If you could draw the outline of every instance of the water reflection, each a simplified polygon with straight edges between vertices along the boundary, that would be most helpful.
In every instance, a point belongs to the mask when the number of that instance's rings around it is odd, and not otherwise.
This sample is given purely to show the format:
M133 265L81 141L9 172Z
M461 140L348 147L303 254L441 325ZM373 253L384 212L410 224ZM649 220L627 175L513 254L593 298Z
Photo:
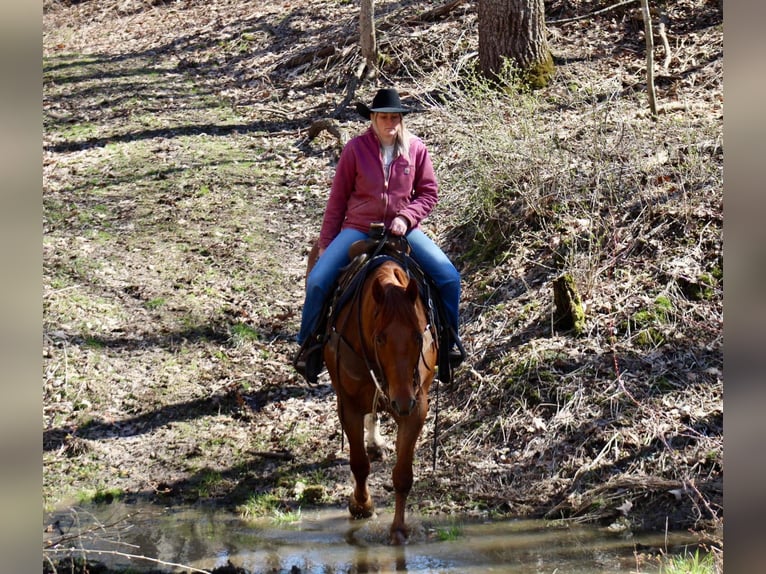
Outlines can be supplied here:
M164 567L169 572L178 571L169 565L186 565L206 572L231 564L250 573L346 574L402 572L447 574L489 572L504 574L568 573L573 574L628 573L637 571L635 548L660 548L669 552L696 541L690 534L624 536L607 533L600 529L581 527L555 528L541 521L523 521L471 523L450 517L438 518L410 515L411 537L407 547L388 546L389 513L365 521L350 521L345 509L303 513L300 523L280 525L266 519L250 524L229 513L195 508L163 508L115 503L109 506L71 509L45 516L45 525L53 525L45 535L44 543L60 542L56 548L72 548L72 554L79 555L86 550L88 559L97 560L113 568L131 567L136 572ZM438 531L447 531L454 524L461 530L456 539L440 540ZM639 571L648 574L658 570L645 563ZM51 558L61 558L64 554L58 553Z

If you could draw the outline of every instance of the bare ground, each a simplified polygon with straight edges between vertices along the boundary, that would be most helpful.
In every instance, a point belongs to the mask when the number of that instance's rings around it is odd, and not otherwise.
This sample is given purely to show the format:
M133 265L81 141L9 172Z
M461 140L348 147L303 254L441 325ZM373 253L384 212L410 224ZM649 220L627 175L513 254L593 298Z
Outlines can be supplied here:
M657 80L659 101L667 108L654 124L641 109L643 42L637 4L568 23L558 22L605 7L601 2L560 1L545 3L559 76L541 99L556 103L547 111L568 144L588 146L576 138L606 102L653 133L640 186L654 203L622 204L590 273L581 276L588 328L580 337L551 328L551 286L561 233L552 233L521 207L508 215L518 220L500 258L472 260L471 242L482 239L458 214L461 193L450 161L454 115L440 106L476 46L476 2L463 2L436 21L415 16L443 2L377 2L379 44L386 57L379 81L348 82L361 61L355 43L356 3L331 1L45 1L44 6L44 505L49 510L87 495L145 497L163 504L197 501L242 509L254 495L269 495L277 508L345 504L351 479L326 372L316 387L308 387L290 367L302 300L303 272L310 241L316 235L340 143L328 130L308 138L312 122L331 117L346 138L364 127L347 100L368 100L379 84L396 83L409 102L429 111L412 116L412 126L431 146L443 180L444 205L428 224L462 269L464 283L463 328L469 359L450 386L440 385L420 445L411 508L425 514L449 512L470 516L522 516L597 522L617 529L692 529L720 545L723 519L722 478L722 17L717 3L689 0L661 6L670 53ZM379 508L392 506L391 459L374 467L371 490ZM693 152L706 170L696 178L680 168ZM562 95L567 90L592 90L587 99Z

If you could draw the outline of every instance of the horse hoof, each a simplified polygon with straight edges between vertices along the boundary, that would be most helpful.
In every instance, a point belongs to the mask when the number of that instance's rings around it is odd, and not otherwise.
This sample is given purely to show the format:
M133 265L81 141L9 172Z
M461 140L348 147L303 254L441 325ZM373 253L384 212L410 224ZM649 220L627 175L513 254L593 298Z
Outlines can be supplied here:
M404 545L407 543L408 534L405 530L401 529L391 530L391 544L395 546L399 546Z
M354 519L369 518L374 514L374 508L371 499L368 499L366 503L362 504L357 503L352 495L349 502L348 508L351 515Z

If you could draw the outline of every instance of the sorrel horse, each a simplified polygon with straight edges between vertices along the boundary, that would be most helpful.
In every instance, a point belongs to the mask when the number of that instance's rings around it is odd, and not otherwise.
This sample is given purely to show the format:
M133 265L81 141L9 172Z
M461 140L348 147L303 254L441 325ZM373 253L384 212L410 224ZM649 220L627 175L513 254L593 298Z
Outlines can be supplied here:
M436 371L438 348L433 322L423 298L418 281L407 272L400 261L393 257L380 256L384 262L375 264L375 257L362 272L366 274L353 297L341 305L330 326L328 338L324 348L324 359L336 394L338 414L349 443L350 466L355 482L348 509L354 518L372 517L374 509L367 482L370 471L370 454L374 457L382 453L383 443L377 428L379 410L383 409L389 412L397 424L396 460L392 475L395 494L395 510L390 532L392 544L405 544L409 531L405 524L405 506L413 481L413 460L417 441L422 430L429 406L428 393Z

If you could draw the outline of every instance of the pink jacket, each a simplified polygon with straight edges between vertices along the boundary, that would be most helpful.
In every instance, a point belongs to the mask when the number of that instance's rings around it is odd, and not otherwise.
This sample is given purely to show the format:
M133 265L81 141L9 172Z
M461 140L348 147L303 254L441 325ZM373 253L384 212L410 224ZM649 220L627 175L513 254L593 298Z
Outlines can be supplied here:
M320 248L326 248L342 229L351 227L367 233L371 222L384 222L387 229L396 216L402 216L408 221L410 230L418 228L420 223L432 210L438 199L438 186L432 163L425 144L417 136L412 136L410 142L410 157L399 156L392 163L388 185L385 183L383 161L377 136L370 126L367 131L349 141L341 153L324 215L319 241Z

